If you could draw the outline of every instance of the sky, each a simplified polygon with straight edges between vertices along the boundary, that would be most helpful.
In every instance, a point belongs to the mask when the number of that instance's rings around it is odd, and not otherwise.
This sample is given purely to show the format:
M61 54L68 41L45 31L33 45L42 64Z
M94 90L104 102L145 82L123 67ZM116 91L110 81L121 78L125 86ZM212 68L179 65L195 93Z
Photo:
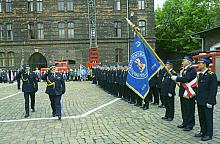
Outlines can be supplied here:
M158 4L160 8L164 3L166 0L154 0L155 9L158 8Z

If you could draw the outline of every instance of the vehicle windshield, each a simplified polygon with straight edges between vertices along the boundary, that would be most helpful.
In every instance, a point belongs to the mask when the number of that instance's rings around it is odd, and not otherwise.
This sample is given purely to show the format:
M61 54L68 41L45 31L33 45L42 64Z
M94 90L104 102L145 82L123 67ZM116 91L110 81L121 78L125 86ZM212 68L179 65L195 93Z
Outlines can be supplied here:
M56 63L56 65L55 63L56 67L67 67L67 64L65 63Z

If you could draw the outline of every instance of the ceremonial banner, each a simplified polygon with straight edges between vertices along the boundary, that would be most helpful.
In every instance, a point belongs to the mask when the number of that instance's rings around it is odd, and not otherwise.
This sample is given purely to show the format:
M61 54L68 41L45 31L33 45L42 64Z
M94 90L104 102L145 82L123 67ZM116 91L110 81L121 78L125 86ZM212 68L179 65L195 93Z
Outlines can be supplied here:
M87 74L88 76L89 71L85 66L81 65L80 66L80 75L83 79L86 78Z
M135 35L129 64L127 80L126 85L131 89L143 99L146 97L149 91L149 82L150 80L160 69L161 64L158 61L152 53L150 52L148 47L146 46L138 35Z

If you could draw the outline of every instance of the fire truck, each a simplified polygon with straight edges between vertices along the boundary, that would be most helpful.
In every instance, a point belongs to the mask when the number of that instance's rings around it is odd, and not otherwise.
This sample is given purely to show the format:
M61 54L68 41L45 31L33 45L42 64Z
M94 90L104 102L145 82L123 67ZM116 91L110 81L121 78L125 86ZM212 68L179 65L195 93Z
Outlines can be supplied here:
M195 60L195 64L193 65L198 71L198 68L197 63L199 58L204 57L211 57L209 58L213 61L212 62L209 67L209 69L217 75L217 78L220 83L220 51L211 51L209 52L201 52L196 55L193 56L194 60Z
M68 60L57 60L54 62L56 66L58 72L69 72L70 71L69 64ZM40 68L40 72L43 73L41 72L45 72L50 68Z

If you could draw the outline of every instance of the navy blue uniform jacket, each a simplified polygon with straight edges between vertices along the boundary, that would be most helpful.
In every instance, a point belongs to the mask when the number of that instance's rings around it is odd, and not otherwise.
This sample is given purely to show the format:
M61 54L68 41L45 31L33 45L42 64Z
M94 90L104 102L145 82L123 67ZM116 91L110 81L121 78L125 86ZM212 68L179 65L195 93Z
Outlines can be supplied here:
M54 75L50 73L49 74L45 74L42 78L44 80L46 80L47 84L46 93L49 95L61 95L65 93L65 81L63 79L62 75L58 73L54 73L56 74Z
M183 71L182 76L183 77L177 77L177 80L175 81L183 83L188 83L195 79L197 77L197 73L195 69L196 68L194 68L191 66L188 67L188 68ZM182 85L181 83L180 85L179 95L181 98L184 94L185 90L183 86ZM194 88L193 89L196 93L196 88Z
M216 74L215 74L208 70L204 74L200 74L198 78L198 83L197 96L196 98L198 105L206 106L207 102L209 104L215 105L216 103L216 97L217 93L218 85Z
M164 96L168 96L168 93L172 94L172 96L173 96L177 95L175 93L176 83L172 80L170 75L166 72L165 73L162 79L161 90L161 95ZM173 70L171 70L172 75L176 76L177 75L175 71Z
M20 72L16 78L19 79L20 77L23 83L22 84L22 92L36 92L38 90L38 86L37 77L35 73L34 72L30 72L29 74L23 71L21 72Z

